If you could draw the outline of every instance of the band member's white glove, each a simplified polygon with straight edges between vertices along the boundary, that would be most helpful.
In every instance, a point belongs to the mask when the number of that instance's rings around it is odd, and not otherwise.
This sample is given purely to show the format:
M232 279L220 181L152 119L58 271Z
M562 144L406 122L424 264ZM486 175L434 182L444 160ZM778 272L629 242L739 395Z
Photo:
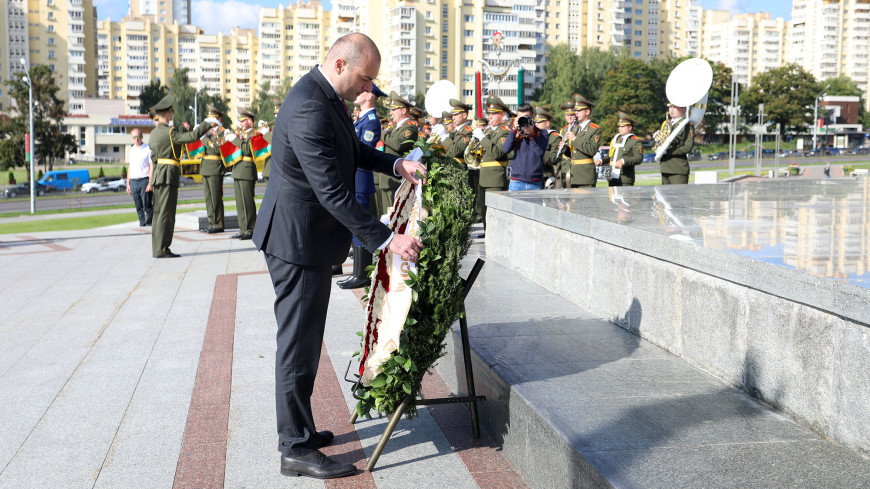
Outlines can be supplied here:
M224 138L226 140L224 141L230 142L234 141L237 137L236 134L235 134L231 132L227 132L227 133Z
M593 158L595 165L601 165L602 161L602 159L600 155L600 153L596 153L596 154Z
M472 132L472 136L479 141L483 139L485 136L485 132L484 134L483 130L478 127L479 128L475 128Z
M204 122L206 122L212 125L220 125L220 121L215 117L208 117L204 119Z
M258 126L261 127L269 126L267 122L263 120L259 120L258 122Z
M270 132L270 128L267 126L263 126L258 129L258 132L259 130L260 134L265 135L269 133ZM262 122L264 121L259 121Z

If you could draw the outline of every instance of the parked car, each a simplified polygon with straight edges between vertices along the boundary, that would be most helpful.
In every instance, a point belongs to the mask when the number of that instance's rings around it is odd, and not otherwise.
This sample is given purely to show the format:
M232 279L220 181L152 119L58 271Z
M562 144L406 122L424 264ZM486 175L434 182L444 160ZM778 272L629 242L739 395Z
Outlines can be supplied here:
M184 176L180 176L179 185L179 187L192 186L195 184L195 180L191 177Z
M126 190L126 181L120 177L102 177L93 182L84 183L81 187L81 192L86 193L94 193L106 191L111 191L120 192Z
M827 150L829 155L834 156L839 156L844 153L838 148L830 148Z
M762 158L774 158L776 153L775 149L762 149Z
M12 187L5 189L4 194L6 198L15 198L21 196L30 196L30 182L25 182ZM51 190L50 188L37 182L36 181L35 190L37 196L42 196L46 193Z
M795 150L785 150L781 152L779 156L782 157L791 157L798 156L799 152Z
M655 162L655 153L653 152L643 153L643 158L642 162L645 163L651 163Z
M865 147L861 147L859 148L855 148L852 152L852 154L857 155L863 155L870 154L870 148Z
M42 179L38 180L38 182L48 187L52 187L56 190L76 190L86 183L90 182L90 177L87 169L77 169L73 170L59 170L47 172Z
M687 155L687 159L690 161L696 161L701 160L701 153L699 152L692 152Z
M728 153L726 152L721 151L719 152L713 153L709 155L709 159L712 160L724 160L728 159Z

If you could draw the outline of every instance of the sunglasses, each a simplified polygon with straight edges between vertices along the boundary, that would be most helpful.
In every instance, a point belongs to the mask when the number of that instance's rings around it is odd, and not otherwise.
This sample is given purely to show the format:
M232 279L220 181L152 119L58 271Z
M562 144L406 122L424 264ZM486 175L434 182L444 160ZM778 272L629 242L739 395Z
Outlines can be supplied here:
M140 135L141 136L132 136L133 139L141 139L144 137Z

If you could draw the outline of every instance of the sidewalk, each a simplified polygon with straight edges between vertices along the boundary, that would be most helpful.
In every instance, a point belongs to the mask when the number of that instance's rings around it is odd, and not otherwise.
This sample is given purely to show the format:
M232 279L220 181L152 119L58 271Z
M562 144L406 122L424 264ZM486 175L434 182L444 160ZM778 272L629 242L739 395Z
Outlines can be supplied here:
M421 408L418 420L401 422L372 474L363 470L353 478L325 481L281 476L275 442L273 289L262 256L249 241L229 240L230 233L209 236L190 229L177 229L172 249L182 258L156 261L150 255L150 235L135 222L93 230L0 236L0 267L4 272L0 362L0 488L337 487L508 487L526 487L523 481L488 439L473 441L465 407L449 405ZM320 428L335 431L336 441L326 452L363 468L386 424L386 419L363 420L349 426L349 414L355 403L343 378L351 353L357 349L364 312L356 294L333 287L314 413ZM430 397L448 389L436 374L425 380L423 389Z

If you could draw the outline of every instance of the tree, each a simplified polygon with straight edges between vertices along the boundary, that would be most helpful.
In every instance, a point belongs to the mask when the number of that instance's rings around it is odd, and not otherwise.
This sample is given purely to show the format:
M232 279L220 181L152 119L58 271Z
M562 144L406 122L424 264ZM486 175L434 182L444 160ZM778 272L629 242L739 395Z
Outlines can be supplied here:
M160 80L156 79L146 85L140 95L140 113L144 114L161 99L171 92L177 98L174 107L174 122L180 125L185 122L192 127L195 119L199 123L208 115L207 108L209 104L213 105L225 114L229 112L228 101L219 95L211 95L204 87L198 90L190 84L188 67L176 70L168 85L161 84ZM230 129L232 121L228 117L224 117L223 126ZM196 118L190 107L196 107Z
M168 92L168 88L161 84L160 78L155 78L146 85L140 93L139 100L140 98L139 114L147 114L150 108L158 103L162 98L166 96Z
M24 135L26 131L22 117L14 117L0 123L0 170L12 169L25 163L25 140ZM29 166L25 165L27 168L29 176Z
M757 120L759 104L764 104L765 119L766 125L771 126L780 123L781 135L790 132L803 132L812 122L812 114L815 97L823 87L812 74L796 64L787 65L760 73L755 79L740 95L741 110L748 122Z
M625 56L620 58L619 65L608 73L601 88L602 95L593 111L593 118L602 129L602 133L608 138L617 133L617 111L625 111L637 121L633 129L634 134L641 136L655 132L662 119L660 103L663 87L659 85L659 78L651 65L642 60Z
M731 103L731 91L732 69L721 62L718 62L713 65L713 82L708 94L708 99L706 112L701 127L704 134L704 141L709 143L714 141L716 134L723 123L730 118L726 110Z
M61 132L63 119L66 115L65 105L63 101L56 96L59 89L54 79L55 74L47 65L35 65L30 68L29 76L33 86L35 147L35 161L43 161L49 171L53 169L54 160L63 157L68 153L73 154L78 152L75 136ZM15 123L20 128L29 127L29 87L23 78L13 78L4 82L9 88L10 95L14 98L21 114L13 119L18 119Z
M275 90L271 89L270 82L266 81L261 84L256 97L252 105L252 110L257 116L258 120L262 120L266 122L272 122L274 119L274 107L275 101L283 102L292 85L291 78L285 78Z
M870 113L866 112L863 93L856 82L846 75L841 75L837 77L826 79L819 84L823 87L828 86L824 93L834 96L859 96L859 110L858 115L859 121L863 126L867 127L870 122Z

